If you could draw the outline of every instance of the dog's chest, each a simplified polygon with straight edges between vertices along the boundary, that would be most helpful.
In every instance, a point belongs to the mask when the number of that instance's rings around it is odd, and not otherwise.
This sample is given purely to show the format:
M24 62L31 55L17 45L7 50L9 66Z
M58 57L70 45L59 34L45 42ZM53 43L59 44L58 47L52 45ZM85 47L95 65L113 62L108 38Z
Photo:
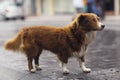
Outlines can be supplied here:
M82 57L85 53L87 49L87 47L88 46L85 45L81 46L80 52L73 52L73 57Z
M88 32L86 35L86 40L85 38L86 41L87 46L88 44L92 43L92 42L94 39L96 35L96 31L90 31L92 32Z
M86 40L85 38L86 42L85 43L87 44L82 45L80 51L81 52L73 52L73 57L80 57L84 55L86 53L88 45L92 42L96 35L96 33L97 32L93 31L86 34Z

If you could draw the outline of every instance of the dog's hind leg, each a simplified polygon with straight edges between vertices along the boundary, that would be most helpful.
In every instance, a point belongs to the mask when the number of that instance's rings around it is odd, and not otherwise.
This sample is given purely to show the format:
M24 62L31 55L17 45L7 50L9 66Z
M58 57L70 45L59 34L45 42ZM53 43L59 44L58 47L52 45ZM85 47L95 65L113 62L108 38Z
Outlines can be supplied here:
M41 55L42 51L42 49L40 49L38 53L34 58L35 62L35 66L36 70L42 70L40 65L39 64L39 56Z
M37 70L35 69L34 69L32 64L33 58L28 56L27 60L28 58L28 67L30 72L33 73Z
M32 73L36 72L36 69L34 68L32 63L34 58L38 53L38 48L34 47L26 47L26 52L25 50L28 62L28 67L30 72Z

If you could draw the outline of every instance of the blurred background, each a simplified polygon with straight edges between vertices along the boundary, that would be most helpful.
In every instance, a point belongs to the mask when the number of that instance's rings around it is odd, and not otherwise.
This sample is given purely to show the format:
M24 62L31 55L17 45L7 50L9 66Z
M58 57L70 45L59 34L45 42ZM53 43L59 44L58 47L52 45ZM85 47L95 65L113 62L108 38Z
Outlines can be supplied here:
M74 12L81 13L81 11L77 10L77 8L83 8L83 11L82 12L88 12L92 13L91 12L95 13L101 17L103 20L106 14L106 16L119 16L120 8L120 0L0 0L0 20L5 20L14 19L14 20L18 18L22 19L23 20L28 17L34 16L35 17L44 16L48 16L65 15L72 15L76 13ZM92 7L89 6L93 5L92 6ZM92 12L91 10L92 8Z

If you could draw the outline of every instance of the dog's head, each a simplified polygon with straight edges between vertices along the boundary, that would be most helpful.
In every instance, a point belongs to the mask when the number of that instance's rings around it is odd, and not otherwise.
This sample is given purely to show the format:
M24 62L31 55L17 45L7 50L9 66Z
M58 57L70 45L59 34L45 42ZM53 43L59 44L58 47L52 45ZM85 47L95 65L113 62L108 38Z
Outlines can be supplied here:
M76 18L74 19L73 24L76 28L84 31L96 31L103 30L105 26L104 24L100 22L100 18L96 15L92 13L81 13L83 14L78 14Z

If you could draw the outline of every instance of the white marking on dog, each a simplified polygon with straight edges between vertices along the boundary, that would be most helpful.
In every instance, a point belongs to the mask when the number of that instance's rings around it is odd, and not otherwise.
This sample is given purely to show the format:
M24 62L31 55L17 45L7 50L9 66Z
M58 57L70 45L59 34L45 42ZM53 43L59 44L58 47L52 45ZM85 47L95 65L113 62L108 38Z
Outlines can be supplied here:
M103 24L104 23L98 22L98 27L101 28L101 27Z
M91 72L91 69L90 68L86 68L85 63L83 62L81 63L81 67L84 73L85 71L86 73Z
M36 69L31 69L30 71L31 73L35 73L36 71Z
M74 52L73 55L73 57L77 57L75 58L81 57L85 54L86 50L85 51L85 46L82 46L80 52L78 53L79 52Z
M82 59L78 58L79 64L82 69L83 72L87 73L91 72L91 69L90 68L86 68L85 63L80 60Z
M41 67L39 65L35 65L36 70L41 70Z
M69 74L69 70L67 68L67 64L63 63L62 64L62 70L64 74Z
M86 35L86 40L85 40L87 45L93 42L94 39L96 35L96 31L90 31L92 32L88 32Z

